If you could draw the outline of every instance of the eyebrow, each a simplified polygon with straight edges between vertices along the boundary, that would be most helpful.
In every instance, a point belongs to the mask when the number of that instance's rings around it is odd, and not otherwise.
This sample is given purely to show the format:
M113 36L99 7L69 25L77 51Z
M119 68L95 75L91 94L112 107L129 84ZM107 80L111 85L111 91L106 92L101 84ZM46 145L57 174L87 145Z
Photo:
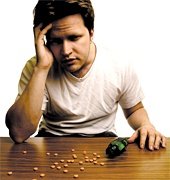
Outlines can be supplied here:
M67 35L64 36L65 37L69 38L70 37L80 37L84 35L82 33L74 32L72 33L71 33ZM57 38L62 39L63 36L62 36L63 35L59 36L61 35L51 33L50 38L51 39L59 39Z

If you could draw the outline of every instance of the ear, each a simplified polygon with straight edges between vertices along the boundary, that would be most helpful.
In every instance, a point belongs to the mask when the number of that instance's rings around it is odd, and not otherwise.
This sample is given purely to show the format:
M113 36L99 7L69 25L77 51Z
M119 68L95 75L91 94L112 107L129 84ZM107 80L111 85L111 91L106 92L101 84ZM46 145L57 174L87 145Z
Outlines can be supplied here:
M90 39L93 40L94 32L93 28L92 30L90 30L89 34L90 32Z

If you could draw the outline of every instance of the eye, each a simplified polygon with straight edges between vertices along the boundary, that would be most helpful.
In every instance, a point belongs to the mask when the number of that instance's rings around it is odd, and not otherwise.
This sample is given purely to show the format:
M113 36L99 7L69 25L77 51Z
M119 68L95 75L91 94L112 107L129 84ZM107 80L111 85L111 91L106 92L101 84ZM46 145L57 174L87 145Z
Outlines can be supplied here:
M63 43L63 40L59 38L52 38L54 39L49 39L49 41L48 41L50 45L58 45Z
M79 40L81 36L77 36L73 35L74 36L70 36L69 39L71 41L75 41Z

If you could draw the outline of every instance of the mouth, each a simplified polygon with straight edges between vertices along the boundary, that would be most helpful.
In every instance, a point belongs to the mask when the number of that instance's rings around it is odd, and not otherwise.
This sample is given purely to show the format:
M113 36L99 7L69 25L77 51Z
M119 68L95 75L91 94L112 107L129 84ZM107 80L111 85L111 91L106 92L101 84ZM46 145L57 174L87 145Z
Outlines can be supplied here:
M62 64L65 65L69 65L69 66L74 64L76 60L76 58L66 58L62 60Z

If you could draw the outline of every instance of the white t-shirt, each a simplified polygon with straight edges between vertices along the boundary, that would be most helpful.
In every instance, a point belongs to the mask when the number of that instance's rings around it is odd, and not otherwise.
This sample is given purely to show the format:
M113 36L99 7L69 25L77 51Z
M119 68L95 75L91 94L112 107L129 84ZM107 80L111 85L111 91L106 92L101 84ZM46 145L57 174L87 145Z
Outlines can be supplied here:
M58 67L54 65L49 72L46 82L46 88L44 92L44 100L42 105L43 115L39 129L46 129L47 132L58 135L68 135L77 133L83 135L89 135L101 133L107 131L115 132L115 120L119 102L122 108L131 108L142 100L144 96L137 76L134 70L130 64L115 58L110 52L103 48L99 47L98 46L95 60L91 68L83 78L76 78L71 74L58 69ZM34 68L36 61L35 57L28 61L22 73L19 85L19 90L18 99L25 87L28 83Z

